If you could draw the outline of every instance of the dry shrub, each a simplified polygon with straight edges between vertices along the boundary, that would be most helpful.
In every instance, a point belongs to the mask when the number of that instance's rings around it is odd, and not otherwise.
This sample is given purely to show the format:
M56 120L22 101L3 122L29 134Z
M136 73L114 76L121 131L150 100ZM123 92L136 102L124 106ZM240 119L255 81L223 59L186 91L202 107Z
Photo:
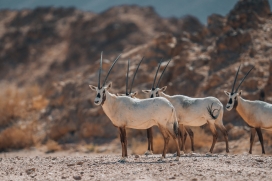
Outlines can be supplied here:
M247 135L247 130L246 132L243 128L235 126L235 127L232 128L228 133L229 140L237 140L244 136L246 133Z
M80 132L81 136L84 138L96 137L103 136L105 133L103 128L102 125L89 122L85 122L81 125Z
M14 149L18 149L28 147L34 144L32 136L35 130L36 123L34 119L32 110L38 110L42 109L46 107L48 102L41 94L39 86L31 86L24 88L19 89L14 85L0 85L2 89L0 93L0 137L0 150Z
M29 147L32 145L33 145L32 132L32 128L30 127L22 128L15 126L11 127L10 127L2 131L0 135L0 149L1 151L11 149L19 149Z
M61 147L56 141L52 140L48 140L46 144L47 151L45 152L49 153L51 152L60 151L62 148Z
M70 127L69 126L56 124L57 125L53 125L50 129L48 135L49 138L53 140L58 140L71 131Z

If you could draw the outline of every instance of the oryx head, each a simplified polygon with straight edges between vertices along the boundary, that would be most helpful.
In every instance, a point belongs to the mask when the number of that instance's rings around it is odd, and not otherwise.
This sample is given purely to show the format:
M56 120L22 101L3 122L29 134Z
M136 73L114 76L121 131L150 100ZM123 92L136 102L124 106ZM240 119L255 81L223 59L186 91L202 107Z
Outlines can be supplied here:
M241 65L240 65L237 71L234 81L233 85L232 90L231 92L224 91L225 93L229 98L227 105L226 103L226 108L229 112L232 108L236 108L237 104L238 104L237 99L238 96L241 96L242 92L241 89L238 93L238 90L241 85L247 76L251 71L254 67L254 66L250 69L241 81L239 85L238 86L234 92L234 90L237 78L240 68Z
M97 93L94 102L97 105L103 105L105 100L106 100L106 94L105 96L106 91L110 89L112 85L112 83L110 83L107 85L105 85L108 77L113 67L119 58L121 54L117 57L111 66L103 83L101 87L100 82L100 80L102 68L102 56L103 52L101 52L101 56L99 72L98 81L98 85L97 87L92 85L89 85L89 87Z
M143 57L138 65L133 77L132 82L130 87L130 91L128 91L128 87L129 75L128 76L129 72L129 68L130 64L129 58L128 61L127 71L126 80L126 94L116 94L119 96L127 96L132 98L136 98L137 93L138 94L137 90L136 92L132 92L132 89L134 81L135 78L138 70L141 63L144 58L145 57Z
M142 92L147 93L151 94L150 95L150 98L160 97L160 93L165 91L167 88L167 86L161 87L163 88L158 88L159 85L162 77L168 65L172 59L170 59L164 69L158 81L156 86L155 87L156 78L162 62L162 59L160 62L157 69L154 79L153 83L152 88L151 90L142 90Z

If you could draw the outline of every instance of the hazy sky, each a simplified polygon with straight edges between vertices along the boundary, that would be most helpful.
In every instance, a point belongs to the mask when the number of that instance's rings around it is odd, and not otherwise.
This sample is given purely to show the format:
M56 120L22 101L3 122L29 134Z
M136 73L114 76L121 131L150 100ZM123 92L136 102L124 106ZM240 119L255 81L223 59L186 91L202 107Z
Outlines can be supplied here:
M34 8L38 6L45 6L66 7L70 7L72 6L82 10L96 12L94 13L99 13L113 6L127 4L136 4L142 6L153 6L160 15L164 17L170 17L172 16L177 17L181 17L185 15L190 14L195 16L199 18L202 23L206 24L207 17L213 13L225 15L232 9L238 0L167 0L106 0L0 0L0 9L15 9L30 8ZM272 0L269 0L270 7L272 3Z

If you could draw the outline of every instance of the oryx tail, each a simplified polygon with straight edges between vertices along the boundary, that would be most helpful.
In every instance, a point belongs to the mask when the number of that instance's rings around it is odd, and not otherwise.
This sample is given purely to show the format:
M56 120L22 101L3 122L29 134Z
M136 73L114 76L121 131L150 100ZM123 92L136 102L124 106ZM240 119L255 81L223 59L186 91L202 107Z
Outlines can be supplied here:
M212 119L216 120L217 119L219 115L221 110L221 105L219 109L213 109L213 102L210 107L209 105L207 108L207 110ZM217 115L214 115L214 111L217 111Z

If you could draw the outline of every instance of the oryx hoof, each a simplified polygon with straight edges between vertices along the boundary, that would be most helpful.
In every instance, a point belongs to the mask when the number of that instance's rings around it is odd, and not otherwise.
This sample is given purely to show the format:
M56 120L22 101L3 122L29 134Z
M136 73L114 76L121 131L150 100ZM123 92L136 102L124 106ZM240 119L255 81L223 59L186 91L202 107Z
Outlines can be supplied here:
M179 158L181 157L177 156L174 161L179 161Z
M150 150L148 150L144 153L147 157L149 155L153 155L153 152Z
M157 161L160 162L164 162L165 160L165 158L163 157L159 157L161 158Z
M243 155L247 156L251 156L252 154L253 153L244 152Z
M191 156L197 155L196 154L196 152L195 154L192 150L189 154Z
M229 156L230 154L231 153L227 152L223 155L225 156Z
M118 161L119 163L123 163L127 162L126 159L126 157L123 157L119 160Z
M207 156L212 156L212 153L211 152L207 152L206 155Z
M181 156L182 155L185 155L184 151L180 151Z
M265 157L266 156L263 152L261 155L261 157Z

